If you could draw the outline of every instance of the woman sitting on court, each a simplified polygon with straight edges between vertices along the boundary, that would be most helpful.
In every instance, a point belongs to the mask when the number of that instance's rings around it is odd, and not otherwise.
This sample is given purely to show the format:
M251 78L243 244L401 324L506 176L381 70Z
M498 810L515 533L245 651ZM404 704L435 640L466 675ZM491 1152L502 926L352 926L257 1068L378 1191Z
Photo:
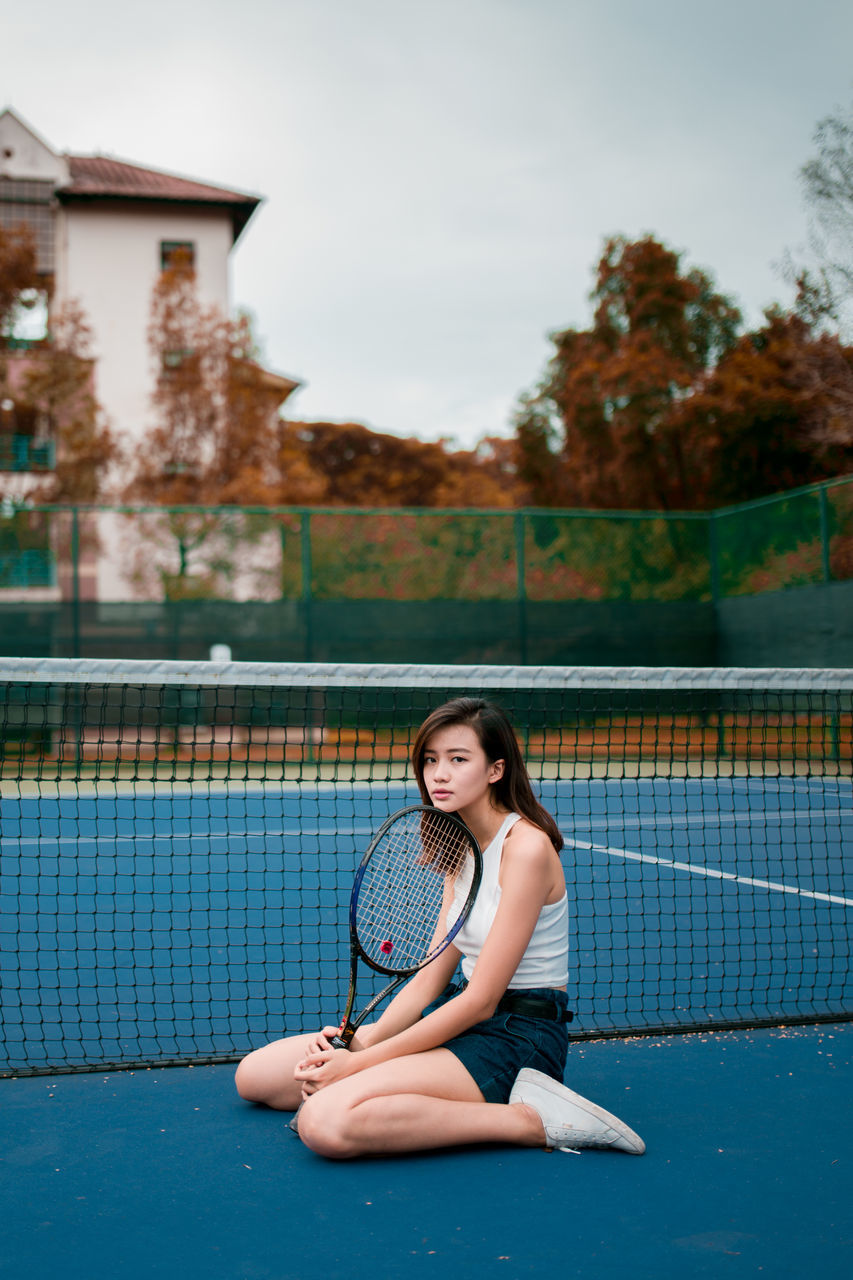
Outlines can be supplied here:
M613 1148L641 1155L644 1142L618 1119L561 1084L567 1056L568 898L559 854L563 841L554 819L536 800L512 727L501 710L484 701L460 697L433 711L419 731L413 749L413 766L424 803L461 817L483 850L483 877L472 911L452 943L408 981L375 1022L360 1026L348 1050L330 1046L336 1028L288 1037L252 1052L239 1064L235 1083L242 1098L285 1111L299 1110L298 1134L309 1149L333 1159L480 1143L503 1143L542 1148ZM448 986L461 959L463 981Z

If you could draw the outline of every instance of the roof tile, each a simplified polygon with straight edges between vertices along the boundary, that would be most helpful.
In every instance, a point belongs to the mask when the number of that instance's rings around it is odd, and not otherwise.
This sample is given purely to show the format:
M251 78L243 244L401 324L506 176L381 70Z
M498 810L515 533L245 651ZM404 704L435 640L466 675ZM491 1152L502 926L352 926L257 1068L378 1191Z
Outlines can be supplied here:
M172 200L256 206L260 201L259 197L202 183L160 171L144 168L108 157L94 156L67 156L72 180L61 189L60 196L136 198L147 200Z

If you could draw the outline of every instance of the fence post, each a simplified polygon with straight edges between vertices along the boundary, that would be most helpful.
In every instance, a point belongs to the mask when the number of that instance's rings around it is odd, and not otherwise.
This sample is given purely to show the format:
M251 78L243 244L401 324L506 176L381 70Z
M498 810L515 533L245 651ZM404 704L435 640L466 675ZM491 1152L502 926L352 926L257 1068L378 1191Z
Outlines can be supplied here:
M527 612L525 560L525 538L524 513L519 511L515 513L514 520L516 563L519 659L521 664L526 665L528 660L527 625Z
M75 504L72 509L71 547L72 569L71 581L72 599L72 651L75 658L80 658L80 549L79 526L79 510Z
M830 540L829 525L829 513L827 489L826 485L822 485L819 490L820 529L823 577L824 584L832 581L829 544Z
M709 549L710 571L710 584L712 601L715 605L720 595L719 549L717 531L717 514L714 510L709 515Z
M307 509L301 512L300 527L302 594L304 629L304 661L311 662L313 657L312 608L312 595L311 591L312 569L310 530L310 513Z

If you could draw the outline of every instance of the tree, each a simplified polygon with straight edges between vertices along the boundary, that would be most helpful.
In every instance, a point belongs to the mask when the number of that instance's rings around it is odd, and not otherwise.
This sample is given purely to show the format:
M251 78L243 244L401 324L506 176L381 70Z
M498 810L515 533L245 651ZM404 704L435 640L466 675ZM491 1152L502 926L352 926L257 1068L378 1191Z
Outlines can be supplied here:
M531 501L541 505L653 509L706 509L816 482L853 469L853 350L797 313L768 310L763 326L738 338L739 313L702 271L682 271L678 256L649 237L632 245L620 237L607 243L596 276L594 321L588 330L569 329L554 336L556 353L537 392L521 400L516 420L518 467Z
M21 302L29 292L38 290L42 283L36 269L35 241L31 230L23 224L17 227L5 228L0 225L0 348L7 347Z
M812 215L811 236L812 266L795 266L789 258L788 274L793 276L798 290L797 305L800 315L811 323L832 322L846 331L853 322L853 106L845 116L840 110L819 122L814 137L817 154L802 167L800 174L807 204Z
M90 356L91 332L79 303L69 302L51 315L48 339L28 352L22 383L23 398L47 424L56 444L55 468L30 489L29 497L41 503L95 503L101 500L110 467L121 459L121 450L113 431L105 420L93 389L93 363Z
M217 307L201 303L192 267L177 255L153 289L148 335L155 380L153 397L154 424L132 452L124 499L154 504L167 510L145 518L145 546L135 534L132 538L130 579L147 593L156 582L167 598L229 596L235 574L248 569L246 552L276 538L269 519L261 513L215 510L235 506L267 508L282 500L282 465L294 463L301 491L319 493L321 487L302 460L281 452L279 407L296 384L261 367L249 319L244 315L229 319ZM250 567L259 581L272 572L260 562Z
M51 307L46 338L30 342L21 350L12 333L19 310L44 284L36 269L35 245L29 228L0 229L0 399L4 407L4 426L10 433L53 443L56 463L49 469L19 472L16 477L16 496L38 503L97 502L110 467L118 458L118 446L94 394L92 361L90 357L91 333L80 304L70 300L63 307Z
M474 451L452 451L444 441L428 442L376 432L358 423L292 422L286 423L287 440L300 443L312 475L323 477L323 505L373 507L504 507L513 505L516 494L509 443L490 439L482 440Z
M686 440L698 480L697 488L715 506L749 500L829 478L853 469L853 348L845 347L832 334L816 334L800 316L769 310L763 328L743 336L685 400L675 408L670 430Z
M232 594L237 575L251 581L252 595L275 595L286 573L276 566L294 519L282 506L513 505L508 447L486 440L475 451L454 453L442 442L432 444L376 433L361 425L284 421L279 408L296 384L266 371L260 363L248 318L227 319L217 308L201 304L191 267L178 259L160 276L153 293L148 337L155 367L154 424L134 452L125 498L168 508L160 515L146 515L144 541L135 535L131 549L131 580L147 593L156 588L172 599Z
M616 236L605 243L591 297L595 310L589 330L568 329L551 337L557 350L537 392L523 400L515 423L520 475L534 503L618 508L687 506L693 482L691 461L680 434L672 429L671 410L689 393L697 379L734 345L741 316L731 300L716 292L710 277L696 268L683 272L679 255L650 236L634 242Z
M521 396L514 418L514 438L515 460L519 483L523 486L526 500L534 505L548 507L572 506L572 487L561 459L562 422L554 404L544 388L540 393L526 393Z
M89 355L90 333L82 308L75 302L49 308L47 336L21 343L14 332L22 310L49 291L37 270L35 244L28 228L0 229L0 416L5 476L2 497L9 516L3 523L3 540L14 575L24 556L37 557L39 572L48 581L48 565L68 569L68 523L37 507L60 503L96 503L102 495L110 467L118 458L118 446L94 394L93 363ZM99 544L94 521L85 518L77 523L77 554L80 559L95 557Z
M213 306L204 306L198 298L194 272L177 261L158 278L153 294L148 336L156 381L152 399L156 422L134 450L124 497L166 505L213 505L233 503L264 505L277 501L277 409L295 384L267 372L255 361L256 348L247 316L230 319Z

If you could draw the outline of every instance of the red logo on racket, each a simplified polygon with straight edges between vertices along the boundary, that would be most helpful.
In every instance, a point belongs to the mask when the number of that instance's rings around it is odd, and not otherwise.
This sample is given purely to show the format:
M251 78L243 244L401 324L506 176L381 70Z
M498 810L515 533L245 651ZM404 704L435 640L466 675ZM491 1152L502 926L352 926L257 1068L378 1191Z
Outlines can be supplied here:
M394 944L391 940L384 940L380 945L380 951L385 954L389 954L392 952Z

